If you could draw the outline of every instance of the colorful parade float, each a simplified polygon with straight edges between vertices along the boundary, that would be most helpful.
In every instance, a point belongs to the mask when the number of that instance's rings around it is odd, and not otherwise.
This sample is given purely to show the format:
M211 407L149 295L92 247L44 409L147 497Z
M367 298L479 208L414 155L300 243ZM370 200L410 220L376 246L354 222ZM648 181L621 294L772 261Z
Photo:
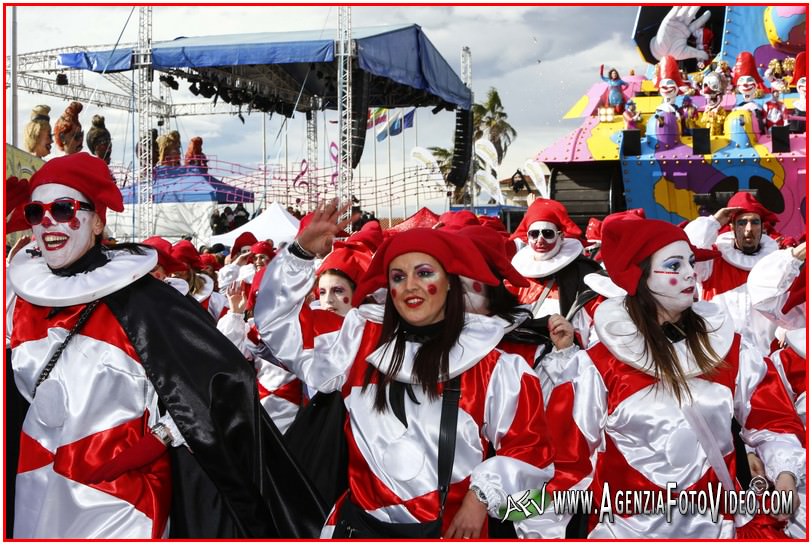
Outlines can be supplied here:
M775 6L641 7L633 36L641 54L651 66L648 75L619 75L617 70L601 68L602 81L593 85L563 117L584 119L582 125L538 154L536 161L545 163L550 169L550 196L565 204L578 224L585 225L591 218L626 209L642 208L648 217L666 220L677 224L717 210L736 191L747 190L779 216L778 231L795 238L806 231L807 186L806 79L807 6Z

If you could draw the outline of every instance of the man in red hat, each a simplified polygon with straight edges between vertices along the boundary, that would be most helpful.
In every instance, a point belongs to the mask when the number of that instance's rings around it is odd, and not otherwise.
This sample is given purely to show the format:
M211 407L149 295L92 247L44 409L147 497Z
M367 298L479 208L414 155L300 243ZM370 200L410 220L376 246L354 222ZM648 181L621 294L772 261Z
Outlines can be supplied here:
M285 501L304 502L300 507L286 506L302 517L319 505L306 499L307 484L298 475L274 426L260 418L253 372L233 346L207 321L198 306L149 274L158 262L157 252L145 246L101 246L107 208L122 212L122 197L104 161L83 152L49 160L30 180L31 195L22 208L36 239L14 256L8 267L8 282L13 294L8 311L15 385L31 405L22 424L15 502L14 537L34 539L212 537L313 537L277 511L278 497L270 493L280 485L292 494Z
M760 134L764 134L765 130L765 113L760 104L755 101L757 90L765 91L766 87L757 70L753 55L749 52L744 51L739 53L734 67L733 78L733 84L736 88L737 92L741 95L741 101L732 109L749 111L756 120Z
M176 273L173 275L189 283L189 294L211 315L215 322L225 315L228 310L228 302L225 296L217 291L214 279L208 275L199 273L204 267L197 250L189 240L180 240L172 246L172 257L186 265L185 270Z
M512 266L531 282L529 287L512 290L516 293L520 303L531 305L534 317L555 316L554 322L563 317L574 325L582 343L586 343L591 320L586 312L582 310L583 302L578 298L589 290L582 280L587 274L601 270L599 265L583 255L583 246L578 239L581 235L581 230L570 218L564 206L557 201L539 198L529 207L523 219L511 237L527 243L511 260Z
M761 204L748 192L741 191L735 194L724 207L711 216L697 218L684 227L694 247L711 248L722 254L714 259L696 264L697 279L701 284L702 299L716 302L726 308L732 317L736 331L752 344L759 346L766 356L776 326L753 309L746 285L749 272L758 262L778 249L778 245L766 232L765 227L773 225L778 221L776 215Z

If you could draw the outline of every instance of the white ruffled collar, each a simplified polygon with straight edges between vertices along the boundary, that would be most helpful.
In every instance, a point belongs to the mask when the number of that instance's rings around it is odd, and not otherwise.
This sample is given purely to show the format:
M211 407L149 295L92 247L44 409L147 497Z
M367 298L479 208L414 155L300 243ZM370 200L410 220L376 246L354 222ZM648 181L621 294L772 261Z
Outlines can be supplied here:
M105 255L111 259L108 263L91 271L70 276L60 276L53 274L41 256L33 256L26 251L37 246L37 241L33 241L15 255L8 267L7 272L13 291L23 299L35 305L55 307L64 307L87 303L116 292L149 273L157 263L157 252L150 248L144 248L145 255L139 255L121 250L113 251L105 250Z
M615 357L627 364L647 374L654 376L653 361L645 349L644 339L632 321L624 305L625 297L614 297L607 300L597 307L594 318L595 328L598 338ZM722 307L707 301L693 303L692 309L707 322L709 329L709 339L712 347L718 356L724 358L730 350L734 336L733 324ZM694 377L702 374L693 357L687 350L687 344L684 340L673 344L684 373L688 377Z
M559 253L550 259L541 261L534 259L535 250L530 246L525 246L515 254L511 262L515 269L522 275L527 278L543 278L559 271L574 261L577 257L583 253L583 247L579 240L569 238L565 238Z
M208 275L204 274L195 275L203 280L203 285L199 292L192 294L195 300L201 303L205 301L212 293L214 289L214 282Z
M805 359L806 357L806 341L807 329L804 327L786 331L785 338L788 345L800 356Z
M765 234L762 235L760 242L760 249L756 254L748 255L735 248L734 234L730 231L719 235L716 240L715 246L721 253L722 258L728 263L737 268L748 271L752 269L755 264L767 255L779 249L778 245L772 238Z
M606 275L598 273L589 273L583 277L584 283L591 289L600 295L607 298L624 296L628 293L624 289L618 286Z
M457 344L453 347L449 355L449 370L450 378L456 377L474 366L494 348L501 341L506 329L512 325L500 318L474 314L465 313L465 324ZM412 374L414 358L420 347L419 343L406 341L403 364L394 379L406 383L413 383ZM362 318L375 323L383 323L384 305L367 304L358 307L357 312ZM387 343L369 354L365 360L380 369L379 364L381 362L388 366L394 343Z

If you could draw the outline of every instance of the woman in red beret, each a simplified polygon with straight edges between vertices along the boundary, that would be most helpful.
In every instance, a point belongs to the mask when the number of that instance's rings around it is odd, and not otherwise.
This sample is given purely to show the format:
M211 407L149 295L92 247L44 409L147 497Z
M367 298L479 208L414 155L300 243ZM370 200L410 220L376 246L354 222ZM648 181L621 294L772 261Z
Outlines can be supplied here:
M651 492L654 503L686 491L696 492L681 509L668 505L661 511L636 507L621 513L613 502L611 516L591 517L589 538L654 539L684 538L705 539L745 537L737 527L753 516L736 517L722 506L717 514L696 508L721 494L738 489L731 419L735 417L742 428L741 437L765 462L766 475L778 491L797 493L796 484L806 480L805 434L775 369L736 333L726 311L711 302L695 301L694 251L683 229L659 220L631 219L604 224L601 250L609 277L629 295L607 299L595 311L595 326L599 343L577 354L568 367L569 380L553 389L547 415L556 445L568 445L566 451L557 447L553 488L592 489L594 506L600 510L606 494ZM771 519L780 526L790 513L784 513L782 520Z
M300 523L319 505L308 501L307 485L298 475L273 425L261 417L253 371L196 304L150 274L158 263L157 251L142 245L104 247L100 244L107 210L123 211L122 197L104 161L83 152L51 159L32 176L22 210L33 231L34 241L13 256L8 267L8 281L13 294L7 309L15 384L30 406L22 424L15 496L14 538L36 539L143 539L168 537L207 538L313 537ZM295 521L276 511L280 489L292 492L286 508L298 513Z
M519 357L494 350L503 335L505 322L499 318L465 313L461 275L492 286L498 282L470 240L445 231L422 228L399 233L386 240L378 249L354 296L357 303L374 290L386 288L385 304L363 304L349 311L338 328L318 331L303 328L298 314L312 285L314 256L330 252L334 235L348 223L336 223L344 209L332 202L322 205L295 241L269 264L257 297L255 319L264 342L281 362L319 392L341 391L348 415L345 432L349 448L348 490L339 497L323 528L322 537L414 537L479 538L487 536L486 517L504 508L511 494L518 500L527 489L541 489L553 472L539 382L532 369ZM523 537L522 522L516 523L518 534ZM496 456L487 457L490 444Z

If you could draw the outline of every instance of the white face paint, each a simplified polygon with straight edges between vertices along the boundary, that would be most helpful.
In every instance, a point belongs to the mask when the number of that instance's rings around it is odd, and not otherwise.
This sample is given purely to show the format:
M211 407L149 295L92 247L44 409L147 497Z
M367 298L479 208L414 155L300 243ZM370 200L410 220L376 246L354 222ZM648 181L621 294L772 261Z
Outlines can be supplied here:
M325 273L319 277L318 288L320 307L321 309L330 311L342 316L346 315L352 307L352 303L353 291L349 282L344 278L334 274Z
M696 275L694 269L695 260L694 255L688 243L684 241L676 241L661 248L651 255L651 271L647 282L647 286L657 301L671 318L669 321L677 319L681 313L693 304L696 288Z
M744 102L750 102L755 98L756 88L756 80L751 76L744 75L738 78L736 87L738 92L741 94Z
M557 225L551 222L545 221L535 221L529 227L527 233L528 244L535 250L534 259L542 261L550 259L559 253L563 244L563 235ZM545 238L543 234L550 234L554 233L553 238ZM532 233L538 236L531 236Z
M483 315L488 315L490 311L488 298L486 294L486 285L479 281L460 275L460 279L463 287L465 311L471 313Z
M35 238L38 242L45 261L50 268L57 269L67 267L84 255L95 243L95 237L102 232L103 227L94 211L78 210L74 218L66 223L60 223L54 220L50 212L46 211L41 223L32 227ZM49 183L37 187L32 194L31 201L38 201L46 204L61 198L75 199L81 202L90 203L89 199L77 190L61 184Z
M666 79L661 80L659 87L659 93L663 99L665 103L673 104L678 93L678 87L675 81L671 79L666 78Z

